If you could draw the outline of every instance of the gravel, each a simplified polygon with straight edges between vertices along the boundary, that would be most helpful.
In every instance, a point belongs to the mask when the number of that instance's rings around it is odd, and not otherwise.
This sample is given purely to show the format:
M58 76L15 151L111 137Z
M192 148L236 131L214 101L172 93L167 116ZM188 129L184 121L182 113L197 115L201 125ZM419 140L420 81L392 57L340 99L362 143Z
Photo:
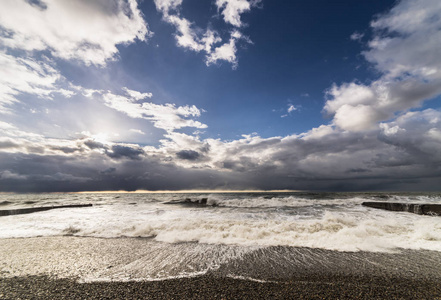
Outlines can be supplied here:
M437 299L441 299L441 253L434 251L421 251L401 250L396 253L342 252L318 249L287 247L242 247L231 245L210 245L194 243L165 244L146 239L111 239L64 237L0 239L0 299Z
M0 299L388 299L441 299L441 283L437 281L416 281L388 278L369 278L337 277L329 278L318 276L295 278L281 282L260 282L224 277L205 276L159 281L98 282L88 283L79 283L73 279L57 279L44 276L25 276L23 277L0 278Z

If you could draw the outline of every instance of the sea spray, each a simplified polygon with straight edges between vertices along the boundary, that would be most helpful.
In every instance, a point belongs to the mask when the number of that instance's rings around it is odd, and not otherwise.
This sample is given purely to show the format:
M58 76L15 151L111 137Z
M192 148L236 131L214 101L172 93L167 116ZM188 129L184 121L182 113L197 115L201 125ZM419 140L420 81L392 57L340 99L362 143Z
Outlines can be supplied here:
M342 251L396 252L404 249L441 251L441 222L439 217L421 216L408 213L385 211L361 206L363 201L397 201L412 203L439 203L441 198L439 194L330 193L261 193L189 194L169 193L167 194L69 194L2 195L1 201L9 201L1 208L26 207L26 202L33 201L35 206L48 202L52 202L58 205L73 205L86 202L92 203L93 207L71 209L67 208L16 216L8 216L0 218L0 238L73 235L84 237L115 238L125 237L134 238L148 238L163 243L173 244L187 242L215 245L255 246L259 247L280 246L306 247Z

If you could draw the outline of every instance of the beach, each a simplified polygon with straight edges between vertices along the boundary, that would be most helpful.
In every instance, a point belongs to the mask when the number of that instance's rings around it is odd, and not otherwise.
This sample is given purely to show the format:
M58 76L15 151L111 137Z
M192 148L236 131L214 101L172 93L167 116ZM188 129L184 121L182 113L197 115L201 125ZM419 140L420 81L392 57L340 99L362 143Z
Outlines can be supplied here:
M344 252L307 248L285 247L247 247L208 245L193 243L165 244L142 238L137 239L129 238L110 239L65 236L61 237L12 238L0 240L1 283L0 294L1 299L149 299L281 299L293 298L302 299L436 299L441 297L441 253L432 251L418 251L402 250L395 253ZM167 270L167 278L160 277ZM181 264L176 258L182 257Z
M201 277L180 279L152 282L117 282L95 283L78 283L70 279L53 279L46 277L21 277L5 279L0 279L1 288L0 297L4 299L139 299L441 299L441 287L439 281L400 280L396 278L386 281L382 278L330 278L310 277L306 280L292 280L284 282L270 283L261 283L237 279L203 276Z
M313 1L230 0L0 0L0 300L31 299L426 299L441 299L441 0Z
M0 217L0 299L273 299L436 299L441 297L441 224L439 216L421 215L414 213L377 209L361 205L366 201L423 205L439 203L440 195L436 193L241 193L84 194L67 193L63 194L1 194L0 201L4 215Z

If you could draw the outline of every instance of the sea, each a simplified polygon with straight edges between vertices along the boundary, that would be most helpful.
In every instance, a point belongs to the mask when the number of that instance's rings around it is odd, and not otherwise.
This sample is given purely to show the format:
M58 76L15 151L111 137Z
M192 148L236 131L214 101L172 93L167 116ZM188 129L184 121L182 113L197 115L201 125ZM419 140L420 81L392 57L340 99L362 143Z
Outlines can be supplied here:
M269 193L250 193L61 193L39 194L0 194L0 210L12 210L34 207L46 207L66 205L93 204L89 207L59 208L38 212L5 216L0 217L0 243L9 240L31 241L35 244L39 241L87 241L95 245L94 251L116 251L114 255L121 256L118 272L110 272L109 266L102 266L99 272L83 274L86 280L159 279L198 275L220 267L226 263L230 263L230 275L247 277L259 280L264 278L251 272L244 272L243 261L241 271L233 272L234 262L246 254L260 255L257 262L267 259L268 269L275 265L283 265L282 261L295 258L298 267L308 261L314 264L314 259L321 259L323 267L339 253L345 253L345 257L375 264L375 260L389 261L393 270L394 261L387 255L410 253L426 256L430 268L430 257L437 261L441 256L441 217L377 209L363 206L364 201L374 201L425 204L441 204L441 193L339 193L289 192ZM120 242L135 245L121 250L109 249ZM2 259L10 261L20 256L18 249L15 255L10 253ZM136 258L129 259L130 251L138 253ZM14 270L15 266L8 266L9 270ZM169 262L167 268L164 264L165 260ZM186 259L193 264L184 263ZM105 241L106 245L96 241ZM169 265L181 265L173 268Z

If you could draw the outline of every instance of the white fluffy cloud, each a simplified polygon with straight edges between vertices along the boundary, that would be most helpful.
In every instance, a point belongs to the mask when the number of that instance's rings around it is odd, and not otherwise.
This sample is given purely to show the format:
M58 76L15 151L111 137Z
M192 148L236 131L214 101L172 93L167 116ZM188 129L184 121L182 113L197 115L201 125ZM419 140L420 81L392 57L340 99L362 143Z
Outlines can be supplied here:
M369 130L378 126L378 122L393 118L396 114L418 106L425 100L433 98L441 93L441 61L438 56L441 51L441 2L434 0L402 0L389 13L379 16L371 25L374 31L374 38L368 43L369 49L363 53L366 59L373 64L383 75L378 79L367 85L354 82L331 87L327 92L328 100L324 108L325 112L334 116L334 123L341 128L350 131L358 131Z
M288 107L287 112L290 113L293 111L299 110L297 109L299 108L291 104L289 104Z
M153 96L152 93L142 93L138 91L127 89L129 88L123 87L122 89L132 98L136 100L141 100L147 98L151 98Z
M130 129L129 131L137 134L144 135L145 135L145 132L141 131L143 130L135 129Z
M441 2L434 0L403 0L397 5L387 14L372 22L373 29L379 32L375 38L369 42L370 49L364 53L367 60L375 64L377 68L390 78L405 77L409 75L428 80L441 79L441 62L439 58L439 54L441 50L441 21L440 17L441 11ZM381 31L387 31L388 35L381 35Z
M175 36L178 46L189 49L196 52L205 51L206 53L210 53L214 44L222 41L219 37L217 32L207 29L202 35L201 30L195 29L192 23L186 19L175 15L170 16L165 14L166 21L175 26L177 30Z
M116 45L132 43L136 39L144 41L146 36L150 33L135 0L101 0L93 1L47 0L43 1L3 0L0 12L0 43L11 49L36 50L49 50L54 56L66 59L76 59L88 64L105 65L108 60L114 59L118 51Z
M251 42L248 37L244 36L237 30L232 30L228 41L224 42L219 33L215 30L208 28L204 30L198 27L181 15L180 8L182 4L182 0L155 0L156 9L163 14L163 20L174 26L176 30L175 38L178 46L184 48L197 52L206 52L205 61L207 66L223 61L230 63L234 70L238 64L236 53L237 49L236 45L238 41L242 40L248 43ZM245 0L223 1L216 1L217 8L222 10L225 22L240 28L242 24L240 21L240 14L248 10L261 1L253 1L249 2Z
M76 60L88 65L92 64L103 66L110 60L115 59L118 53L117 45L131 43L136 39L144 41L150 33L135 0L105 0L87 1L51 0L41 1L5 0L1 2L0 17L0 45L2 49L0 53L0 113L10 113L13 105L19 101L21 95L26 94L48 99L53 99L56 92L66 98L71 97L75 92L69 89L69 84L56 68L54 57L70 60ZM133 97L141 97L146 95L133 95Z
M168 16L170 11L177 10L181 5L183 0L154 0L156 6L158 10L162 12L163 14L167 16L167 14Z
M216 5L218 8L218 10L221 10L225 22L237 27L243 26L240 17L241 14L250 10L252 6L254 6L261 2L258 0L251 1L245 0L216 0Z
M152 121L154 126L158 128L163 129L170 133L175 130L185 127L207 128L207 125L189 118L190 117L198 117L201 115L201 111L195 106L178 106L168 103L163 105L150 102L139 102L140 100L152 97L151 93L142 93L124 88L123 89L126 93L126 95L120 95L107 91L93 90L95 91L85 90L84 95L91 98L95 96L101 99L105 105L111 108L123 113L132 118L148 119Z
M62 90L57 90L54 85L61 79L61 75L47 62L38 61L31 58L18 58L0 51L0 113L10 113L12 104L18 101L16 97L20 94L23 93L33 94L41 98L51 98L50 94L57 92L65 92Z
M213 44L219 42L219 37L217 37L217 33L208 29L203 34L201 29L195 29L193 24L187 19L181 16L179 10L183 0L155 0L156 9L163 14L163 20L175 26L177 31L175 35L176 41L178 46L197 52L203 51L210 52Z
M242 35L238 31L234 31L231 35L229 42L215 48L207 54L206 61L207 65L215 64L219 61L223 60L228 62L232 64L233 69L237 68L238 64L236 53L237 51L236 42L242 38Z

